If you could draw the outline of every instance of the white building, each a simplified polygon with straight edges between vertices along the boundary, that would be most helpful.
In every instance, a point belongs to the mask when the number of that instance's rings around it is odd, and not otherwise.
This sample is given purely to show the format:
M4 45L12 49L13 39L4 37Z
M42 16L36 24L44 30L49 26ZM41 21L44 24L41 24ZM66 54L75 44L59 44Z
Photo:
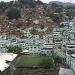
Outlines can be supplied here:
M2 71L2 72L10 66L10 64L17 56L17 54L9 53L0 53L0 71ZM10 63L6 63L8 60Z
M70 59L71 63L70 66L73 71L75 71L75 54L72 54L71 57L71 61Z
M55 44L51 43L53 44L48 43L46 44L44 44L43 47L40 52L41 52L41 54L49 55L53 55L54 52L54 48Z

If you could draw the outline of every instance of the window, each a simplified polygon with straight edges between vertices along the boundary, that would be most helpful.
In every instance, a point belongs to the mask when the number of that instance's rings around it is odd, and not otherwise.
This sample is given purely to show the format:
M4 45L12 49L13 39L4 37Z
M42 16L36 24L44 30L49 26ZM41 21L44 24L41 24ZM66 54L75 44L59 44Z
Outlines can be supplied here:
M34 48L36 48L35 46Z
M75 48L73 46L69 46L68 48Z
M49 41L48 42L49 44Z
M49 51L46 52L49 53Z

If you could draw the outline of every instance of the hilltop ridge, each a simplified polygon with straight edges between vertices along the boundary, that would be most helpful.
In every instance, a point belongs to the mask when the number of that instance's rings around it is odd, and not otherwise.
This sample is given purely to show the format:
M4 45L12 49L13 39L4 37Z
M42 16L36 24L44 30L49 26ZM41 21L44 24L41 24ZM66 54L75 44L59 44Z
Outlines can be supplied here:
M75 3L66 2L66 3L58 1L52 1L50 2L49 3L49 4L56 3L58 5L62 5L64 7L68 7L75 6Z

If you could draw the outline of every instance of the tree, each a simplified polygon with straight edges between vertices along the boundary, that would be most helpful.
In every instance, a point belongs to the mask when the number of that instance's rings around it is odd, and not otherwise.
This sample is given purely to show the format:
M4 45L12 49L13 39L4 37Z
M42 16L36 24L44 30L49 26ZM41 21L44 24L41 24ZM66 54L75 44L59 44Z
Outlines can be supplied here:
M55 65L59 66L60 63L62 63L62 59L64 59L58 56L56 56L55 55L54 60Z
M57 13L59 13L63 12L63 8L59 7L57 7L56 10Z
M58 27L62 28L66 25L62 24Z
M16 19L20 17L20 10L19 10L16 8L10 8L7 12L6 16L10 19Z
M56 8L57 7L59 6L55 3L53 3L52 2L51 7L55 12Z
M19 0L17 1L21 4L20 5L24 4L22 5L29 5L31 7L35 7L35 2L36 4L35 0Z
M35 34L39 32L35 29L32 29L30 32L30 33L35 35Z
M40 28L43 29L44 29L44 25L40 25Z
M6 3L2 1L1 3L0 1L0 8L2 11L3 13L5 11L7 7Z
M8 51L9 52L16 53L20 53L22 50L22 48L18 46L9 45L11 46L7 47Z
M74 18L75 14L75 9L66 9L66 14L69 18L71 20Z
M8 1L8 7L12 7L14 3L14 1L10 1L9 3Z
M38 1L36 2L39 6L40 5L44 3L40 0L36 0Z
M61 21L59 16L54 14L50 14L49 16L52 20L58 24L61 22L59 21Z

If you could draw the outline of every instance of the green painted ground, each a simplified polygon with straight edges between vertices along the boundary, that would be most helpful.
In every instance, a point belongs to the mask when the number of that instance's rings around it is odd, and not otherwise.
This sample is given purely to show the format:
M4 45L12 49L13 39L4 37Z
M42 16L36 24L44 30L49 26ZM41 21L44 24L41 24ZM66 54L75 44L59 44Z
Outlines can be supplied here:
M18 67L34 67L32 66L37 67L39 66L39 65L42 61L47 59L52 61L52 58L47 56L21 56L18 58L17 59L15 62L15 66Z

